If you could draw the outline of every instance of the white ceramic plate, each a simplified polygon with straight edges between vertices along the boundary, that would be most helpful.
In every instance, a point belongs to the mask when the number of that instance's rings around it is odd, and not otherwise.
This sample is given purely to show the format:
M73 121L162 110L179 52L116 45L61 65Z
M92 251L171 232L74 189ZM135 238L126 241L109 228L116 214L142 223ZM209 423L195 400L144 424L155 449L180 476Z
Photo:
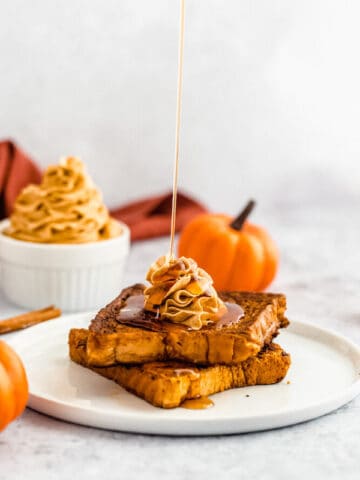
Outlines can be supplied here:
M67 336L69 328L88 326L91 314L76 314L63 317L32 328L20 334L11 342L23 358L28 374L30 386L29 406L38 411L60 419L84 425L114 430L154 434L179 435L206 435L238 433L270 429L294 424L323 415L347 403L360 393L360 348L341 336L313 325L293 321L290 327L281 333L277 340L292 356L292 365L286 378L278 385L248 387L228 391L211 396L216 406L207 410L188 410L180 408L169 410L158 409L124 390L114 383L70 361L67 352Z

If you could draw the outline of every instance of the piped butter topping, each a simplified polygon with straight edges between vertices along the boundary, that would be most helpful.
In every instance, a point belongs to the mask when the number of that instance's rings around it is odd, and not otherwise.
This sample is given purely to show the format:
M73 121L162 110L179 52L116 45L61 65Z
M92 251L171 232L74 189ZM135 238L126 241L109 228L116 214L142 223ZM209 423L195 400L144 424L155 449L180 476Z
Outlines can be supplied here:
M163 256L151 265L146 278L151 284L145 291L145 309L156 313L162 318L174 323L186 325L192 329L197 330L210 323L215 323L226 311L226 307L219 297L213 286L213 281L209 274L199 267L193 259L184 257L178 258Z

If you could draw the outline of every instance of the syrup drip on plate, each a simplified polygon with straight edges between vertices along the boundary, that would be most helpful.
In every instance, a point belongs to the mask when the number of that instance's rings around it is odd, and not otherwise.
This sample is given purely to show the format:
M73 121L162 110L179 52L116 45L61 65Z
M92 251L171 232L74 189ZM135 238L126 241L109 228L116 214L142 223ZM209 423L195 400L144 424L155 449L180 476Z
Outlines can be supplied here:
M190 409L197 409L195 410L202 409L206 409L211 407L214 406L214 402L206 396L204 396L194 399L185 400L180 406L183 408Z

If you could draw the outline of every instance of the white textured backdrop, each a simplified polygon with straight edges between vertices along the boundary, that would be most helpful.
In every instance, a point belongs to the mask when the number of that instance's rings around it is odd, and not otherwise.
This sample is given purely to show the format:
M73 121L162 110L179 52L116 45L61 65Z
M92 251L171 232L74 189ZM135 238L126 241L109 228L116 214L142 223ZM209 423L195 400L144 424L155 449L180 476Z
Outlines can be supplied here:
M182 143L181 185L217 209L226 209L234 213L249 195L260 199L265 208L285 203L306 205L327 203L333 198L338 202L358 202L360 174L360 106L359 27L360 3L356 0L272 0L187 0L187 10ZM177 58L178 2L174 0L74 0L70 1L24 0L0 0L0 137L13 137L43 165L54 162L63 154L77 154L86 161L98 184L104 189L106 201L112 205L142 195L170 188L173 148Z

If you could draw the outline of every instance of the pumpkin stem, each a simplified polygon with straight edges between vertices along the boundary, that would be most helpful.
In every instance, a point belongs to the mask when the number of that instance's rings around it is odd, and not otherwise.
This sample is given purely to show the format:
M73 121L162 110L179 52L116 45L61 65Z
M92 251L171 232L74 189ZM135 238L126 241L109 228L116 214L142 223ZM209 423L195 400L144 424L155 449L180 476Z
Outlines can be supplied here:
M255 200L250 200L244 208L236 218L231 222L230 227L236 230L240 231L243 226L244 223L254 208L256 204Z

